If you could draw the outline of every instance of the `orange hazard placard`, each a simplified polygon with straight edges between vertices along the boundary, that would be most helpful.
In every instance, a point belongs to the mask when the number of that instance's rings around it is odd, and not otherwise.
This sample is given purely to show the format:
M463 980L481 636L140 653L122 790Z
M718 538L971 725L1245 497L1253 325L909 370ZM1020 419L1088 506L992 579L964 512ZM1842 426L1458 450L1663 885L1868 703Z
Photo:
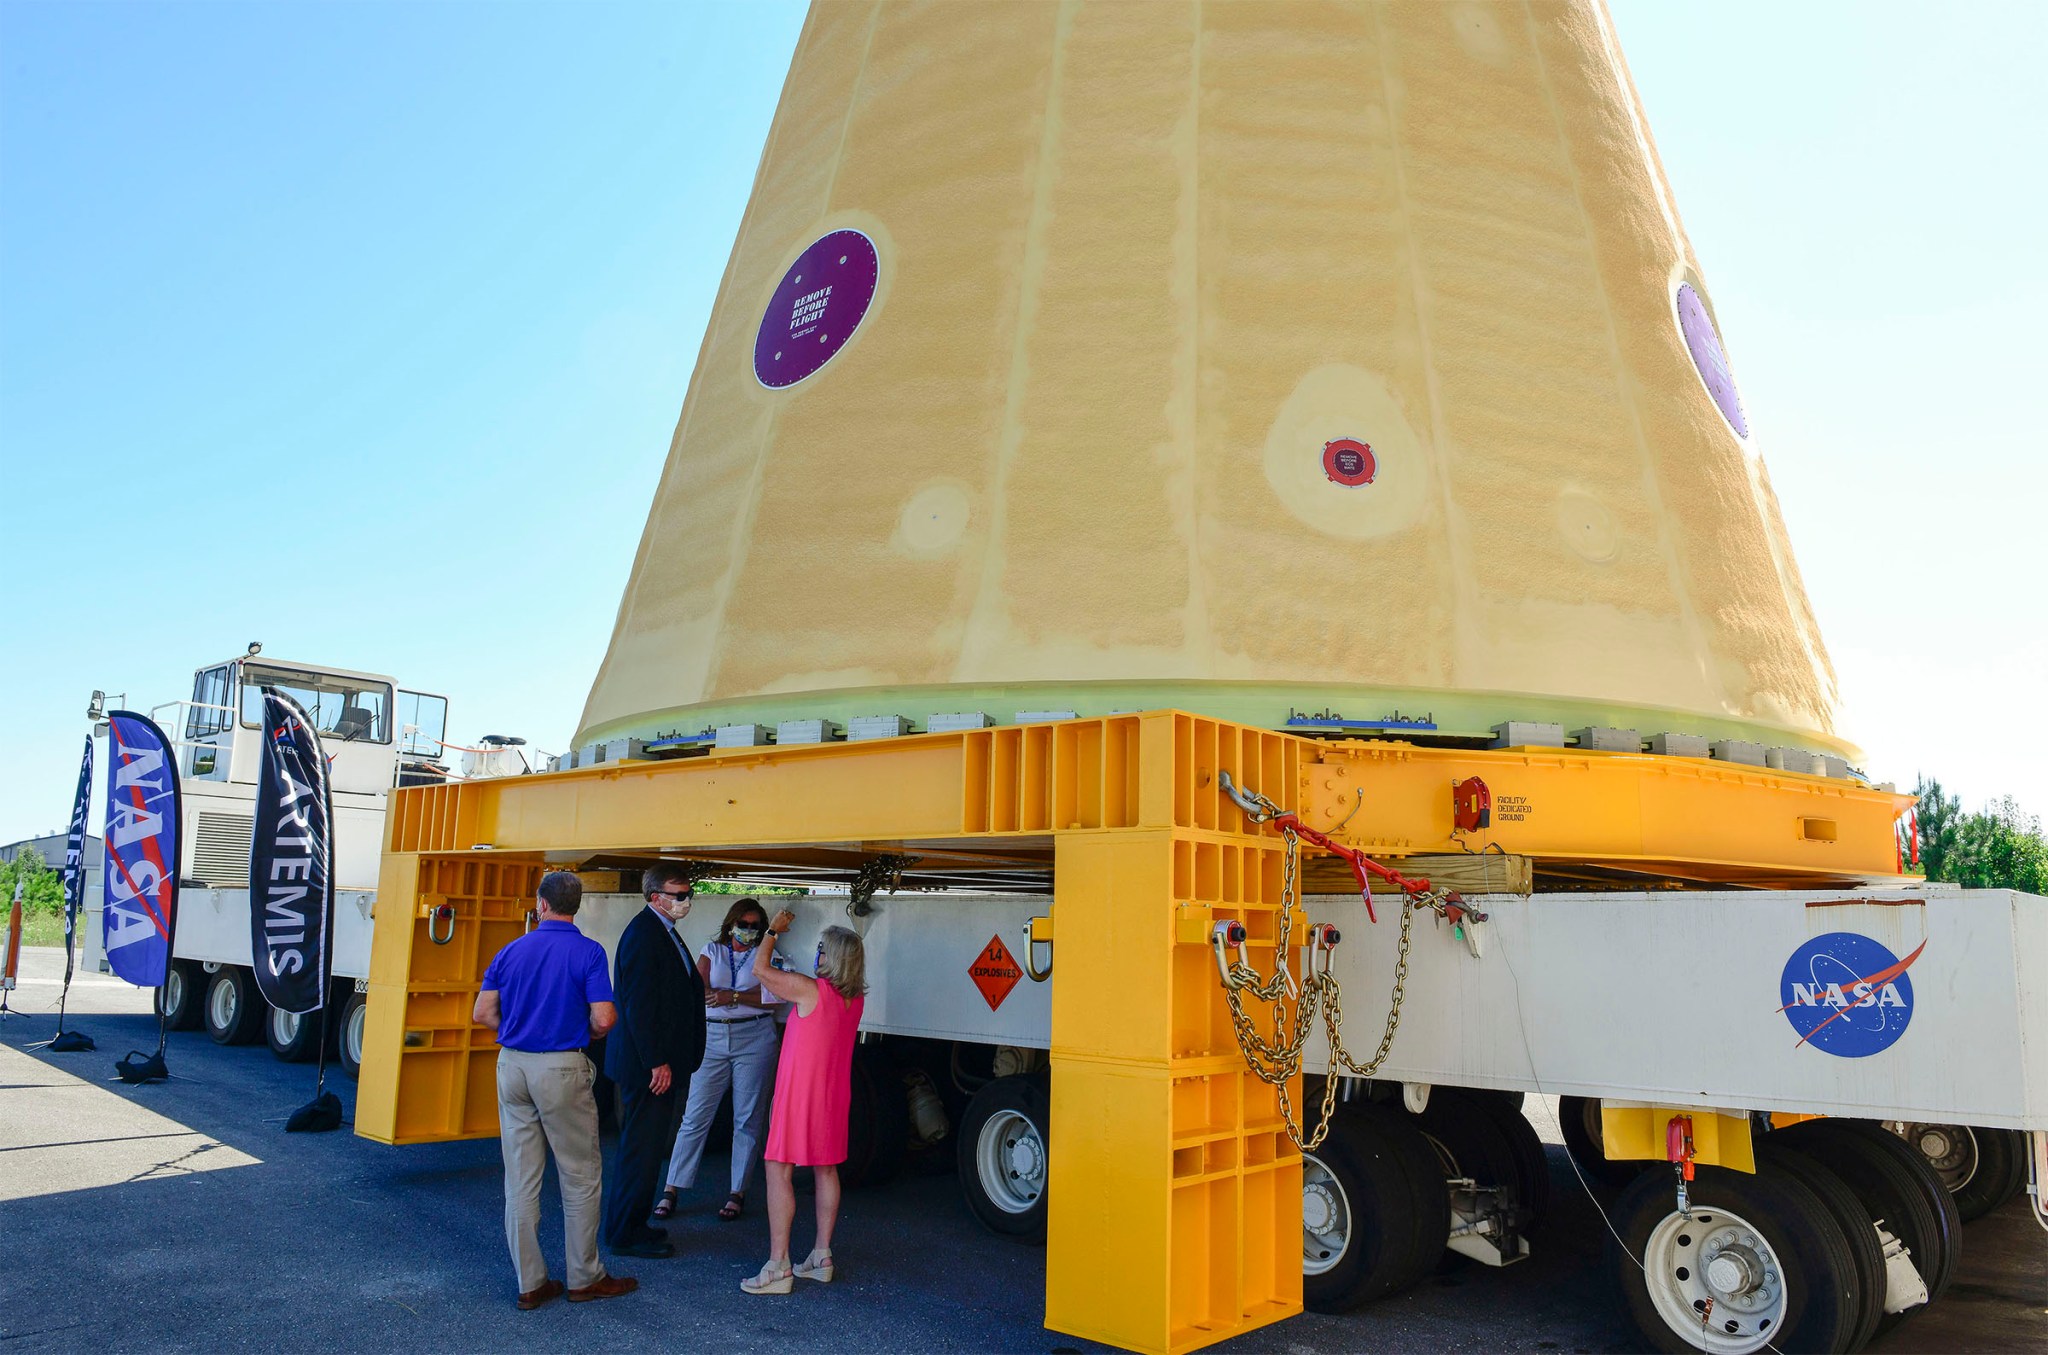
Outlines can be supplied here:
M998 934L977 954L969 969L970 978L993 1011L998 1008L1024 975L1022 970Z

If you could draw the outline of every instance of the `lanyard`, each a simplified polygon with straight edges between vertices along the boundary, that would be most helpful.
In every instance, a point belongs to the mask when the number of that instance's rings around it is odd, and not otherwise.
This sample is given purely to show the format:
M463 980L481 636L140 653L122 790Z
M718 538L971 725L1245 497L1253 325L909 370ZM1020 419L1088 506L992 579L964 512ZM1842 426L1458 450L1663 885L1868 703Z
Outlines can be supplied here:
M724 956L729 972L730 979L728 987L736 992L740 989L741 958L744 957L748 973L751 977L752 960L754 952L753 947L741 952L733 951L730 944L723 945Z

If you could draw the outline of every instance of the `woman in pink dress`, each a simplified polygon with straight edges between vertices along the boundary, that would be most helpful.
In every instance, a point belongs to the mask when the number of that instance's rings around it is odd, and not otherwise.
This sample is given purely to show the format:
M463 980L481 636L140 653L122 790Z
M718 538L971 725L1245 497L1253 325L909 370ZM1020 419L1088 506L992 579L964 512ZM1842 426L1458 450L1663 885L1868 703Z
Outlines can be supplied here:
M853 1048L864 1005L864 950L860 936L843 926L827 927L821 937L816 978L773 968L775 944L795 920L786 908L775 916L754 955L754 972L763 987L794 1007L781 1050L764 1154L771 1239L771 1258L758 1274L740 1283L749 1294L787 1294L796 1276L828 1283L834 1275L831 1241L841 1196L838 1165L846 1159ZM795 1212L794 1167L808 1165L815 1171L816 1244L801 1266L791 1264L790 1241Z

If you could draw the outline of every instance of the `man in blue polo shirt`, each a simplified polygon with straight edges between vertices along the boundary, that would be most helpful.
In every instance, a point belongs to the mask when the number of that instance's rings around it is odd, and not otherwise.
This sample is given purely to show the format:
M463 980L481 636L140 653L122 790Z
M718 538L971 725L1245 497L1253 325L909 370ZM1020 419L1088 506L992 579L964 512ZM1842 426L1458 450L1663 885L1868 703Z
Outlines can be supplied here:
M579 933L572 920L580 908L581 883L573 873L555 872L544 876L537 893L537 927L502 948L487 968L473 1014L476 1022L498 1031L497 1085L505 1179L505 1228L519 1283L517 1309L532 1310L563 1294L564 1283L550 1278L538 1242L539 1196L548 1150L554 1151L564 1212L568 1297L574 1303L632 1293L638 1281L608 1275L597 1257L602 1168L592 1066L583 1049L614 1026L617 1016L603 946Z

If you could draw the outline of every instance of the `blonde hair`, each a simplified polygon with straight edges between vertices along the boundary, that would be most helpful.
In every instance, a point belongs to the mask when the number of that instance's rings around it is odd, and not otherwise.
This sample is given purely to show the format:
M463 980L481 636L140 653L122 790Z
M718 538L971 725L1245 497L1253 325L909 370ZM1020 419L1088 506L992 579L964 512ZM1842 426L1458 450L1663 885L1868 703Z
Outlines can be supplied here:
M842 998L849 1000L863 996L866 992L864 944L861 937L850 929L840 925L825 928L821 935L822 957L817 977L823 981L829 982Z

